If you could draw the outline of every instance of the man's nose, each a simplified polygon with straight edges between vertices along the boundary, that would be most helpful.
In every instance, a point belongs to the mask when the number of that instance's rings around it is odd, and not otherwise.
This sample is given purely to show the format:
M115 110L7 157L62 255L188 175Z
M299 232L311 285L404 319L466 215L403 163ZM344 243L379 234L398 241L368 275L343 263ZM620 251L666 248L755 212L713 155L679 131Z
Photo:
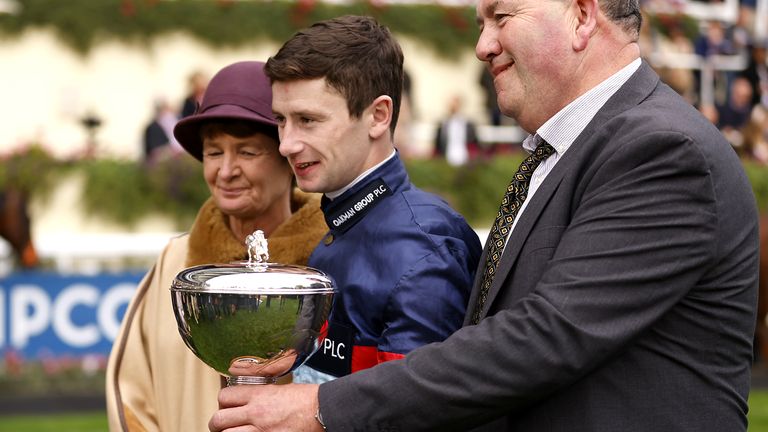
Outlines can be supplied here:
M498 55L501 50L496 34L488 29L484 29L480 34L475 48L476 56L480 61L486 62L492 60L494 56Z
M300 142L297 138L295 131L288 125L284 125L279 132L280 139L279 150L280 154L285 157L298 153L301 147Z

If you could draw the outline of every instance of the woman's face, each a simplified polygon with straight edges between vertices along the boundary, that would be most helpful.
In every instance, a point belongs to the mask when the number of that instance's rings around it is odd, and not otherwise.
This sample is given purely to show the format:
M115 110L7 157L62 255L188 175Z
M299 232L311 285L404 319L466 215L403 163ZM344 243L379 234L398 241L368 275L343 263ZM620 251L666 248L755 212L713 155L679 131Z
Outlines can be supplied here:
M247 137L238 137L222 132L218 132L203 137L203 168L205 180L218 208L227 216L245 221L269 218L271 214L277 216L290 200L290 193L292 182L292 171L285 158L281 156L278 150L278 141L262 133L256 133Z

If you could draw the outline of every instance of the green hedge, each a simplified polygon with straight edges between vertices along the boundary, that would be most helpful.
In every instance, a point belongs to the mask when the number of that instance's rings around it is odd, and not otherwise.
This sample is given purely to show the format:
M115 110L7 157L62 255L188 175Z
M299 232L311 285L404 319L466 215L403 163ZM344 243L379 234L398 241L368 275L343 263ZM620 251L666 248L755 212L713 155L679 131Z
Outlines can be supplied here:
M15 0L22 6L15 15L0 14L0 35L17 36L29 29L42 28L52 29L62 41L81 54L86 54L95 45L106 40L119 40L132 43L149 44L154 37L175 32L186 33L213 47L239 47L265 40L280 43L286 40L297 30L305 27L316 21L346 14L372 15L395 33L415 38L445 57L475 46L477 34L474 7L455 7L433 4L407 5L378 5L373 1L359 1L344 5L333 5L311 0L287 1L183 0L66 0L53 3L49 0Z
M109 159L89 159L74 161L57 161L39 147L32 147L0 159L0 189L11 186L23 189L34 198L45 198L63 177L77 173L84 177L84 188L79 205L89 217L100 217L131 229L144 217L150 214L162 215L171 219L179 230L186 229L192 222L200 206L210 194L203 180L201 163L186 155L149 165L127 160ZM493 218L510 173L514 172L521 159L515 155L479 160L460 168L451 167L443 160L418 160L406 161L412 181L421 188L438 194L464 215L473 224L479 226L488 225Z
M175 222L177 230L185 230L191 224L200 206L210 194L203 180L201 163L185 155L179 158L166 160L149 166L133 161L109 159L99 159L72 161L58 161L39 147L32 147L0 159L0 190L12 186L25 190L34 198L45 198L62 177L76 173L83 175L85 180L80 207L91 217L101 218L131 228L144 217L151 214L166 216ZM423 189L440 195L475 227L487 227L493 220L504 189L522 159L520 154L513 153L475 161L463 167L452 167L443 160L411 160L406 162L411 181ZM745 161L744 166L752 184L758 206L762 212L768 212L768 167Z
M174 159L170 159L151 165L145 165L131 161L106 159L85 161L81 165L85 178L81 207L90 216L99 216L130 228L148 214L158 214L166 216L175 222L177 229L184 230L190 226L199 208L209 195L209 191L203 179L202 166L197 160L186 156Z
M282 43L296 31L320 20L347 14L372 15L395 33L419 40L444 58L461 58L455 53L474 49L478 33L473 5L458 7L429 3L384 5L373 0L358 0L345 5L323 3L317 0L280 1L248 0L62 0L55 2L48 0L14 0L21 6L16 14L0 14L0 36L17 37L29 29L52 29L61 40L79 54L87 54L97 43L112 40L148 45L155 37L176 32L186 33L213 47L242 47L262 41ZM647 14L649 24L664 33L669 26L680 24L691 39L698 34L698 23L692 18L678 14Z
M467 165L460 167L452 167L442 159L422 160L413 160L406 163L412 182L424 190L438 194L465 217L472 226L479 227L490 226L493 221L498 210L500 201L512 175L522 161L522 157L516 154L512 154L485 159L478 159Z
M81 195L82 202L77 203L89 217L102 218L130 229L146 215L155 214L169 217L180 230L186 229L193 221L198 209L209 195L208 189L203 180L201 163L185 155L176 159L169 159L150 165L128 160L110 159L56 160L40 147L33 146L0 158L0 190L11 188L21 189L32 199L43 200L52 193L58 182L71 175L81 174L84 179L84 189Z

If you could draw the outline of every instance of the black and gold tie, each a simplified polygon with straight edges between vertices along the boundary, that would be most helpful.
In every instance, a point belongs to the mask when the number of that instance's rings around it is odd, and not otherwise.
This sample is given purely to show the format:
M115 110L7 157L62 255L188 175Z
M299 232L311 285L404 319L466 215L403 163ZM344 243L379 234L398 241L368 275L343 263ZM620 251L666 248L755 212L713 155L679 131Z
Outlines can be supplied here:
M554 153L554 147L542 140L536 148L521 164L511 181L502 200L498 213L491 229L489 239L491 243L487 255L478 298L472 317L472 323L477 325L484 305L509 233L516 215L526 198L531 178L534 171L542 161Z

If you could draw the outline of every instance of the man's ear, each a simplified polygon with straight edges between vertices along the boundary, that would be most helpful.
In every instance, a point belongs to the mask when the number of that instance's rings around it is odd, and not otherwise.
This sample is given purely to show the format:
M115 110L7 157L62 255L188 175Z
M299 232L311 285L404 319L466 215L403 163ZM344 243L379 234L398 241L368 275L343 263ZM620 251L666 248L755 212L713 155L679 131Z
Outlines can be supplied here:
M371 122L369 128L369 136L373 139L378 139L385 133L389 133L389 128L392 120L393 110L393 101L389 96L383 95L376 98L370 106L370 116Z
M598 15L600 11L598 0L575 0L571 7L575 14L576 24L573 45L575 51L583 51L587 46L589 39L596 29L598 20Z

